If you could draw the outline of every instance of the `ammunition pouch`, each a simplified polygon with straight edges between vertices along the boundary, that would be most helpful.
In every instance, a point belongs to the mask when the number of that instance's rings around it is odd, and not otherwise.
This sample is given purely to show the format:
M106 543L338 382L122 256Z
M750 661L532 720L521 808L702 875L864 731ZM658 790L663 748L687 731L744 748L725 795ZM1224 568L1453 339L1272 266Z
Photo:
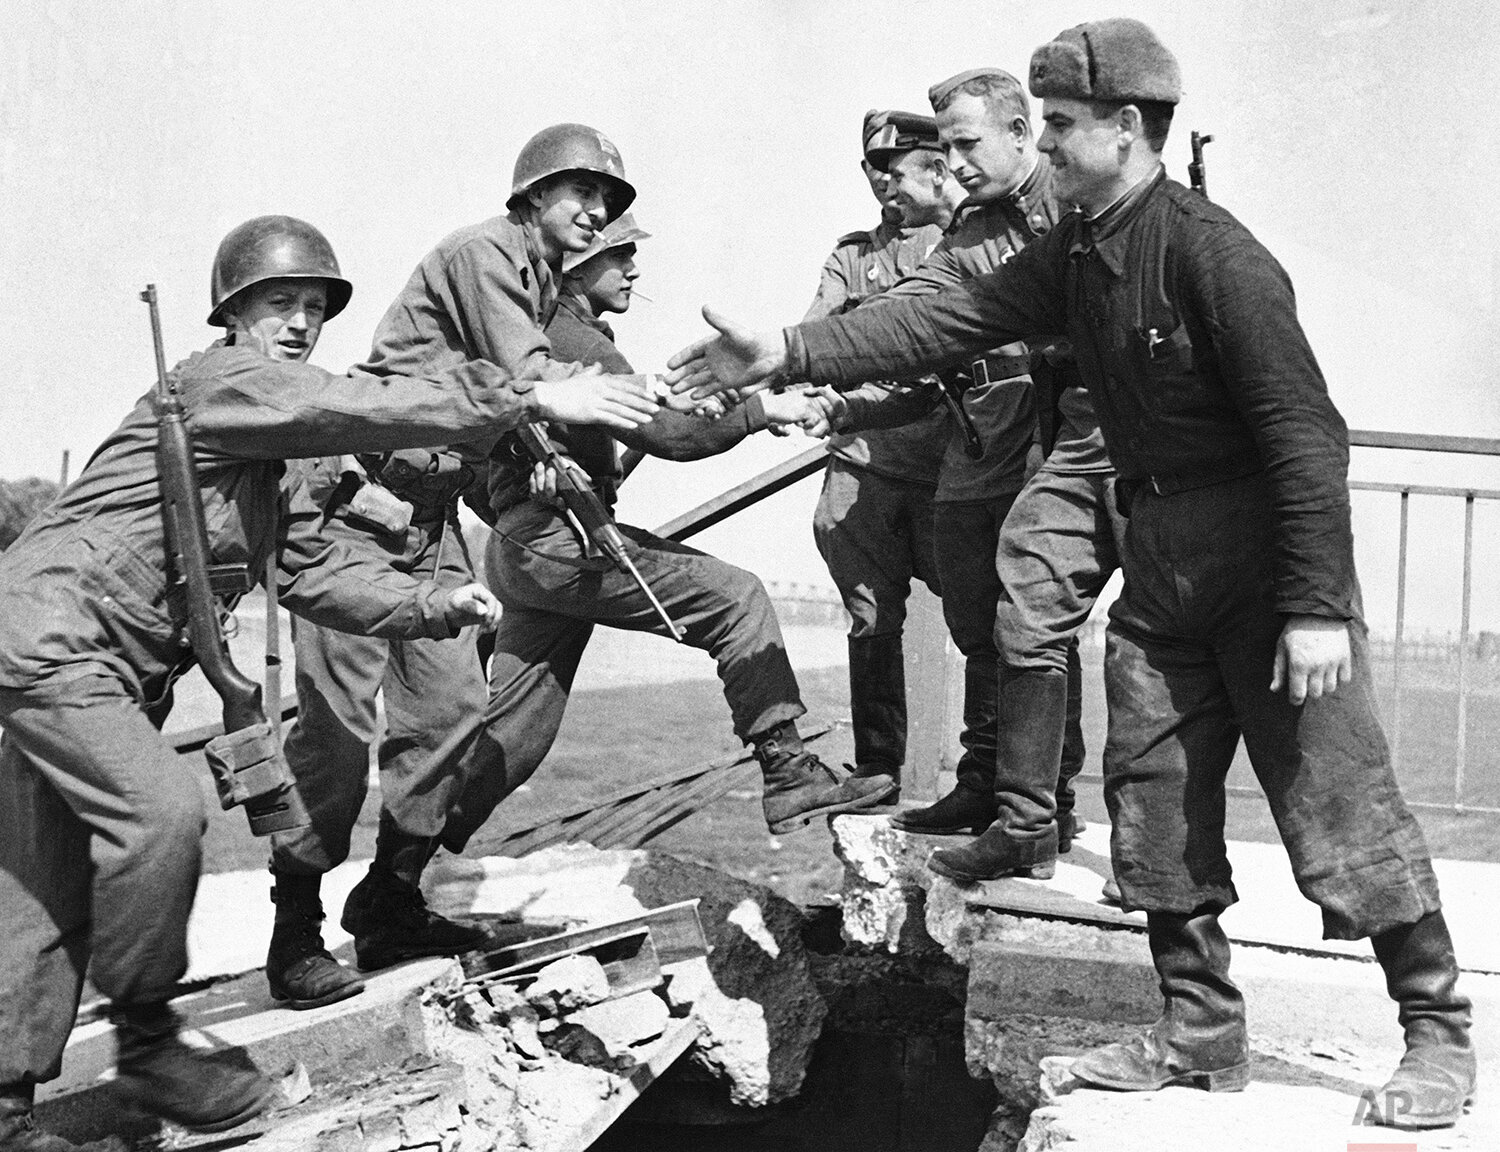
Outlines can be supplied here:
M224 810L245 805L253 834L260 836L307 826L310 822L297 792L294 779L283 755L279 741L266 722L214 737L203 750Z
M456 499L475 479L475 471L458 456L450 452L421 449L406 449L392 452L375 461L380 466L370 468L371 475L402 499L420 507L442 507Z
M357 525L396 535L403 535L412 524L413 506L388 489L365 481L334 514Z

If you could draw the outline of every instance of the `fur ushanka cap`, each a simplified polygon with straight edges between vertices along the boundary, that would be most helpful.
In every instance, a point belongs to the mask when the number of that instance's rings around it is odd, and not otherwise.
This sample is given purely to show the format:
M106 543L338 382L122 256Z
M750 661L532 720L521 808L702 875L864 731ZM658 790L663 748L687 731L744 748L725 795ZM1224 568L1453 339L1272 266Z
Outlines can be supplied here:
M1030 61L1029 88L1033 97L1107 101L1179 103L1181 96L1181 76L1177 60L1148 26L1132 18L1112 18L1082 24L1061 33L1052 41L1036 49Z

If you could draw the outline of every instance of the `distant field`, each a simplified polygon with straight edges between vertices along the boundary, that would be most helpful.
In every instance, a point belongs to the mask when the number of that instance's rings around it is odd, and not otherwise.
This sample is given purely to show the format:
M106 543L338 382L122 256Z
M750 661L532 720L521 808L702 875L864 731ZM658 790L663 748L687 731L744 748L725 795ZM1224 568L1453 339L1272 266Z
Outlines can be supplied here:
M724 755L740 747L731 732L728 711L707 657L649 637L628 637L601 631L591 647L556 747L531 784L499 809L489 831L510 831L538 821L548 810L610 794L625 784ZM841 872L830 851L828 831L819 824L785 837L770 837L763 824L758 788L733 792L670 830L656 842L661 848L717 865L737 874L768 883L802 903L836 889ZM1420 661L1404 668L1400 778L1409 800L1447 804L1452 795L1457 695L1452 667ZM1489 662L1471 668L1465 801L1471 805L1500 806L1500 699L1495 666ZM811 722L837 722L849 715L842 635L838 628L807 626L788 629ZM1500 816L1417 811L1436 855L1500 862ZM215 804L206 846L207 870L226 871L264 866L265 847L250 837L240 812L219 813ZM1089 750L1088 772L1097 776L1104 737L1104 712L1098 648L1086 652L1085 726ZM1262 799L1231 797L1228 832L1232 838L1270 842L1277 836ZM188 685L174 728L214 718L213 701L203 686ZM373 789L355 836L354 856L371 855L377 802ZM853 758L848 729L842 726L816 746L825 759L837 763ZM262 644L263 620L251 609L244 614L243 667L255 669L249 654ZM1091 820L1105 819L1098 778L1080 781L1080 809ZM1383 710L1390 716L1389 667L1377 668ZM1230 776L1233 785L1252 786L1254 779L1242 757ZM212 795L205 771L200 785Z

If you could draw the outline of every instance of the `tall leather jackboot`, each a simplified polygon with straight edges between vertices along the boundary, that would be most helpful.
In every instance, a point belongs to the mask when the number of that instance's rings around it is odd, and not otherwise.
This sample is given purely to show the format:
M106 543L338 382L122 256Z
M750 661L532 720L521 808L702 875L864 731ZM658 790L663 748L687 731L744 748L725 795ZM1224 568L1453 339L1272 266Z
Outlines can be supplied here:
M376 855L366 876L350 891L341 916L340 925L354 936L356 960L361 970L371 971L416 958L459 955L492 946L490 934L482 928L445 918L429 909L419 886L423 870L437 848L437 839L403 831L389 812L381 809L377 834Z
M1076 1078L1095 1086L1124 1091L1154 1091L1170 1085L1191 1085L1211 1091L1242 1091L1249 1082L1249 1049L1243 997L1228 976L1230 945L1218 922L1218 909L1201 909L1191 914L1148 911L1148 937L1164 1000L1163 1015L1154 1025L1131 1041L1103 1046L1075 1060L1070 1070Z
M319 894L321 876L281 874L273 872L274 882L270 897L276 906L275 919L266 962L265 973L272 998L292 1009L303 1010L338 1002L364 991L364 982L357 975L335 960L325 947L321 932L324 913Z
M1067 683L1067 701L1059 766L1055 792L1055 808L1058 825L1059 855L1068 853L1076 836L1084 830L1085 823L1075 812L1076 801L1073 780L1082 770L1086 757L1086 749L1082 728L1082 678L1077 636L1069 642L1066 665Z
M128 1152L126 1143L118 1137L112 1136L82 1146L37 1128L33 1114L34 1085L27 1084L0 1086L0 1152Z
M763 810L770 833L779 834L793 831L819 817L866 810L878 804L896 788L895 781L886 776L859 778L847 771L830 767L805 749L794 723L789 721L752 738L755 756L761 765L763 777Z
M899 798L900 773L906 754L907 717L902 634L898 633L848 639L849 691L855 762L852 773L856 778L889 777L899 786L880 803L893 805Z
M240 1049L205 1050L187 1045L181 1037L181 1019L166 1002L113 1005L108 1014L115 1029L118 1049L115 1089L149 1113L200 1132L221 1132L238 1126L272 1108L280 1094Z
M994 794L997 685L997 666L992 657L969 657L965 663L965 684L963 714L964 729L960 739L965 749L956 767L956 785L952 791L931 805L899 813L891 817L891 826L907 832L933 835L978 834L988 827L996 817Z
M1398 1005L1398 1018L1405 1032L1406 1052L1389 1081L1379 1091L1383 1109L1372 1109L1368 1121L1404 1129L1427 1129L1454 1125L1475 1096L1478 1067L1470 1039L1471 1001L1457 991L1458 968L1451 939L1442 911L1435 911L1414 922L1371 937L1375 954L1385 973L1388 991Z
M999 677L995 783L996 819L977 840L966 846L935 851L927 863L933 871L965 884L1012 875L1041 879L1053 877L1060 845L1055 812L1055 798L1067 700L1067 676L1061 671L1015 671L1002 669Z

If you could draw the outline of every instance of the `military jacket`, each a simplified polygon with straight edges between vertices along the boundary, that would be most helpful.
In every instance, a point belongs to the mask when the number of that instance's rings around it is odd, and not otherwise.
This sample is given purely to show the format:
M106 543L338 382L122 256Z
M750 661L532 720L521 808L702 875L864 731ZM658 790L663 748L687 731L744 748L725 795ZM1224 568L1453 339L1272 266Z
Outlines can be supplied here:
M483 363L456 365L427 378L338 376L309 365L277 362L247 348L221 343L180 363L172 372L192 438L213 563L244 563L253 576L263 572L281 521L286 565L304 569L324 558L326 574L362 572L360 596L339 595L331 605L312 582L302 586L288 573L286 606L330 627L402 638L449 634L436 588L391 571L379 556L349 554L344 545L303 537L312 519L304 512L279 518L282 458L386 450L496 435L535 410L529 382L509 380L503 370ZM117 676L144 703L160 698L174 676L192 665L184 605L169 590L156 456L157 421L149 393L97 450L80 475L0 557L0 686L15 689L97 673Z
M1347 482L1348 435L1296 316L1292 284L1279 264L1231 214L1157 171L1151 187L1097 238L1075 212L996 271L933 294L787 330L789 365L795 377L836 384L960 363L977 350L1036 331L1066 331L1095 404L1108 452L1121 476L1172 492L1264 469L1276 522L1275 599L1280 612L1349 619L1358 615Z
M840 313L884 291L915 270L943 236L937 224L908 230L881 223L875 230L851 232L841 237L822 268L819 289L804 319L813 320ZM829 453L849 463L892 478L935 485L949 434L945 414L940 410L930 410L907 424L869 432L833 435L829 442Z

